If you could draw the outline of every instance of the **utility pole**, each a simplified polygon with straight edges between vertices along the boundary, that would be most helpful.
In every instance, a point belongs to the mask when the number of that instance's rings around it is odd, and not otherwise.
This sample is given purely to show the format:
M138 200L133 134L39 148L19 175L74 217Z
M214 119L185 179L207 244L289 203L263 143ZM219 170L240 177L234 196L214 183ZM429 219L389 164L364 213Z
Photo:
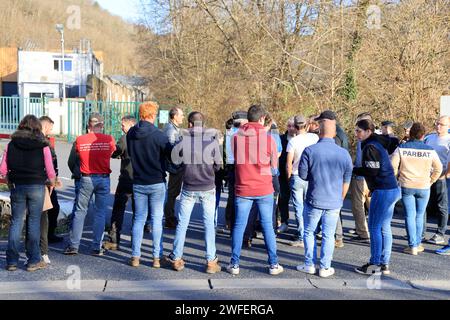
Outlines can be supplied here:
M61 65L62 77L62 92L63 102L64 104L66 98L66 94L65 87L66 89L65 82L65 76L64 78L65 66L64 47L64 25L62 24L58 24L56 25L56 29L61 35L61 50L62 58L61 62L62 66Z
M62 100L61 105L62 107L66 107L66 89L64 73L65 69L64 42L64 25L62 24L58 24L56 25L56 29L61 35L61 50L62 58L61 62L62 66L61 65L62 77ZM64 133L64 127L63 123L64 115L63 117L64 112L60 112L60 134ZM71 111L67 109L67 114Z

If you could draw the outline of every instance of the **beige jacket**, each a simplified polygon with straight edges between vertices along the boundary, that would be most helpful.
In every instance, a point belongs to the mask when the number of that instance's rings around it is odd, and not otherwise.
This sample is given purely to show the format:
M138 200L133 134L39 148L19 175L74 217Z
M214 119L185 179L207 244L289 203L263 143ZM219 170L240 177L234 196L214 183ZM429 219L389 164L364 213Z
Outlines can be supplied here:
M395 175L397 176L401 187L415 189L428 189L433 183L437 181L442 174L443 167L436 151L431 147L418 140L413 140L399 146L391 156L391 162L393 166Z

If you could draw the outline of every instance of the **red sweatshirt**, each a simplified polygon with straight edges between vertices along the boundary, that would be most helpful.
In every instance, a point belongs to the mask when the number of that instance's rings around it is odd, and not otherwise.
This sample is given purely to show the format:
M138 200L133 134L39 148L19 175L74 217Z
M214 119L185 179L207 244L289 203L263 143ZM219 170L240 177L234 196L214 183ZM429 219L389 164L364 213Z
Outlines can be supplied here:
M261 124L255 122L251 122L242 126L233 138L232 144L232 148L235 160L235 172L236 176L235 191L236 196L247 197L264 196L274 192L272 181L272 172L271 168L277 168L277 163L278 159L276 143L272 137L266 132Z

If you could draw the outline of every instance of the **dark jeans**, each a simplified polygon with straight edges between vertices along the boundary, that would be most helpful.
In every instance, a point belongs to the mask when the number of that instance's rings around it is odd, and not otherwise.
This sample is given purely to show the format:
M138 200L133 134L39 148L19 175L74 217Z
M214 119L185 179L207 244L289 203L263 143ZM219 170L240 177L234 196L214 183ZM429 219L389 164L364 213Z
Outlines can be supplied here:
M227 165L228 169L228 196L226 208L225 215L226 224L229 225L232 231L235 220L235 166L233 165Z
M111 228L109 232L110 241L119 245L120 243L121 230L123 225L124 215L128 201L131 197L131 202L133 214L134 219L135 203L133 195L133 185L131 181L127 181L119 180L116 190L112 212L111 221Z
M12 265L17 266L19 259L19 252L24 220L24 216L28 215L26 234L27 232L26 245L26 253L29 265L38 263L41 259L39 244L40 238L40 224L45 192L45 185L15 185L11 190L11 209L12 213L10 229L9 228L8 244L6 252L7 265Z
M53 207L52 209L48 210L47 214L48 220L48 232L45 233L48 234L48 237L52 237L55 236L55 231L57 227L57 219L59 214L60 208L58 200L57 192L54 188L50 196ZM41 231L42 233L42 228Z
M424 225L423 236L425 236L426 229L427 223L427 215L431 213L438 216L438 223L437 234L444 236L446 232L448 220L448 200L446 180L444 179L440 179L433 184L430 189L430 198L428 204L427 209L424 215Z
M184 173L180 172L181 173L174 174L170 173L168 185L167 200L164 207L164 214L166 221L171 220L176 220L175 211L175 207L176 199L181 191Z
M255 230L259 231L263 230L260 224L260 219L258 219L259 215L258 209L255 202L254 202L250 211L248 220L244 235L244 240L247 241L252 239L254 234ZM274 191L274 202L272 219L273 227L276 234L277 227L276 220L276 216L278 200L280 189L279 181L277 176L272 176L272 180Z
M280 190L278 202L278 213L281 223L284 223L288 225L289 217L289 202L291 194L289 183L285 174L284 175L280 174L279 179Z

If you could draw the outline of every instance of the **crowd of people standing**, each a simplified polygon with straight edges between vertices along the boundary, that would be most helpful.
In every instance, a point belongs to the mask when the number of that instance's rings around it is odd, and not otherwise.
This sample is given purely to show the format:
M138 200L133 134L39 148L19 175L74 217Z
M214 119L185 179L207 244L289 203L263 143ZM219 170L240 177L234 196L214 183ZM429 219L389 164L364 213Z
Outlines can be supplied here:
M155 102L145 102L139 106L139 120L129 115L122 118L123 136L116 142L112 136L104 133L104 118L96 112L90 115L86 134L79 136L74 143L68 161L75 187L75 204L70 219L70 230L64 255L78 255L90 201L95 205L91 254L100 256L109 250L120 250L122 229L127 202L131 199L132 215L130 267L138 267L141 263L141 250L144 233L151 232L153 268L168 266L179 272L184 269L183 250L191 215L196 201L201 204L205 244L205 271L212 274L222 271L216 251L216 238L220 197L226 184L228 195L224 220L231 237L231 258L225 270L238 276L242 248L250 248L256 233L262 230L268 257L268 274L277 275L283 272L277 253L277 235L289 232L289 204L292 199L296 229L290 243L294 247L304 248L304 263L297 266L297 271L327 277L336 273L332 263L334 249L344 247L341 211L349 190L355 226L353 241L370 244L370 257L367 263L354 269L358 273L370 275L374 273L389 274L392 246L391 220L400 203L403 207L407 244L403 253L414 255L424 251L423 241L438 245L445 244L449 208L450 150L449 116L439 117L435 124L435 132L427 135L425 126L417 122L404 124L405 136L398 140L393 133L394 122L384 120L379 131L369 113L359 114L355 122L356 152L352 161L349 141L334 112L328 110L309 118L300 114L288 119L286 132L280 135L275 121L262 105L253 105L246 111L236 111L226 123L226 132L205 127L206 119L202 112L193 111L187 117L188 129L183 129L184 114L182 108L172 108L169 113L170 121L162 131L154 125L159 107ZM62 238L55 235L56 221L59 210L56 187L60 186L56 154L49 140L53 122L50 118L27 115L21 121L2 157L0 175L6 178L11 192L12 215L6 255L7 270L14 271L18 268L21 234L24 222L26 226L27 271L43 270L49 263L48 242L62 242ZM121 158L121 168L110 221L106 221L110 190L111 158ZM164 256L163 239L164 228L176 229L171 253ZM427 227L427 212L438 216L438 224L435 234L429 239L424 238ZM450 255L450 240L448 245L435 251L439 254ZM321 241L320 259L316 257L317 241ZM181 197L178 209L175 205L177 197Z

